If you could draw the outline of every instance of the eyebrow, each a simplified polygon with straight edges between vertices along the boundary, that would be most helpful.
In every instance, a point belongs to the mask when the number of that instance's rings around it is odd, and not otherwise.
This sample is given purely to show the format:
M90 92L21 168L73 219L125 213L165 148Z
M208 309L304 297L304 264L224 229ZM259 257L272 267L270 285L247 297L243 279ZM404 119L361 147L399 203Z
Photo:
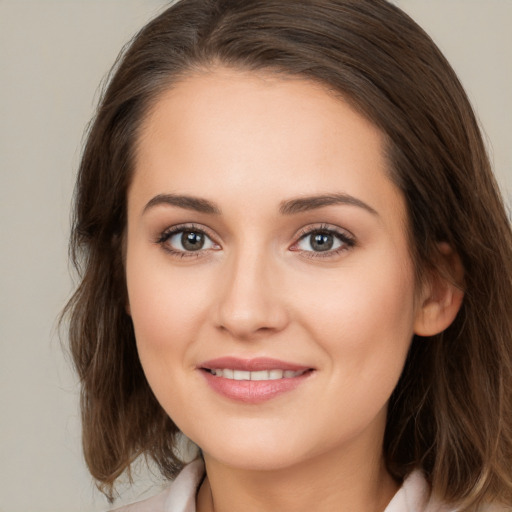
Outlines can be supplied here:
M346 205L359 207L373 214L378 216L378 212L373 208L359 199L347 194L328 194L303 197L280 202L279 212L283 215L291 215L332 205ZM168 194L159 194L151 199L144 207L143 213L150 209L159 205L167 205L176 206L185 209L207 214L220 215L221 211L219 207L207 199L184 195Z
M165 194L159 194L151 199L144 207L143 213L156 206L161 205L167 205L176 206L184 209L196 211L202 213L220 215L221 211L215 204L205 199L185 195Z
M291 215L332 205L347 205L359 207L369 212L374 215L378 216L378 212L373 208L359 199L347 194L330 194L326 195L319 195L299 198L281 202L279 210L282 215Z

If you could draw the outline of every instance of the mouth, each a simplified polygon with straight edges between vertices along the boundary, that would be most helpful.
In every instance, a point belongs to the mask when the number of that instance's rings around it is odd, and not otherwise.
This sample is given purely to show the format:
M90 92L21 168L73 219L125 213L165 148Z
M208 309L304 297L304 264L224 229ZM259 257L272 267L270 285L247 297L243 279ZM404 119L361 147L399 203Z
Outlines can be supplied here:
M215 376L238 381L268 381L284 379L295 378L300 376L311 370L309 369L297 371L278 369L254 371L237 370L228 368L220 369L221 368L211 369L204 368L204 370Z
M269 358L241 359L230 357L226 357L205 362L198 366L198 370L203 374L209 386L217 393L228 399L245 403L257 404L275 397L284 393L292 391L305 381L315 372L314 368Z

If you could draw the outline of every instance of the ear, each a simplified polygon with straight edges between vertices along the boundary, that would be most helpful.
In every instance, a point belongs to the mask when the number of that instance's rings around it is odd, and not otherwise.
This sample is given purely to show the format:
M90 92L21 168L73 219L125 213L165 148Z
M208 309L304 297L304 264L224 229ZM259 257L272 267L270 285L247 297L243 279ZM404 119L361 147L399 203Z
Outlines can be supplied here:
M414 326L414 333L420 336L432 336L438 334L447 328L454 320L461 306L464 295L463 287L464 271L460 258L447 243L438 243L439 257L437 267L425 281L418 306Z

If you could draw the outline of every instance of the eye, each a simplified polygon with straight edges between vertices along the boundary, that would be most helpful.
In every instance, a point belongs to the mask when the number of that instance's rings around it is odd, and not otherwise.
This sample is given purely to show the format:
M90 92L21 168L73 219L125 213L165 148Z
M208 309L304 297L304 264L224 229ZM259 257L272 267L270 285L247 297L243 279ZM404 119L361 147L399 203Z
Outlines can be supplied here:
M354 246L356 241L346 233L330 228L323 227L309 230L301 235L299 239L290 249L296 251L301 251L311 253L325 253L325 256L331 255L335 255Z
M157 241L160 244L167 250L172 253L179 253L183 256L187 255L187 253L197 253L211 249L218 249L219 247L203 230L193 227L181 227L177 226L169 229L164 232Z

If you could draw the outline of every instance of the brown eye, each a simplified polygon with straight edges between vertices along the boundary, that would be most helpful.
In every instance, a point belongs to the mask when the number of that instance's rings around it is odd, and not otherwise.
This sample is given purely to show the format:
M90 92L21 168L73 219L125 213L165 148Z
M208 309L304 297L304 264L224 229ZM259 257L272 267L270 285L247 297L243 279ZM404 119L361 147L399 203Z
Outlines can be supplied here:
M313 229L303 234L296 243L292 246L292 250L308 253L312 258L316 253L319 257L321 252L326 256L335 255L342 251L352 248L355 244L354 238L344 232L333 229L323 228Z
M219 249L220 247L204 232L200 229L185 228L174 228L162 234L162 236L158 239L158 243L165 247L168 251L183 254L204 251L210 249Z
M199 250L203 248L205 244L205 236L203 233L190 231L184 231L181 236L181 244L184 250L191 251L195 251Z
M327 251L332 249L334 245L335 239L333 234L327 233L318 233L309 235L310 239L310 244L311 248L315 251Z
M298 243L298 248L303 251L316 252L325 252L339 249L348 244L348 241L341 235L334 232L326 231L312 231L301 238Z

